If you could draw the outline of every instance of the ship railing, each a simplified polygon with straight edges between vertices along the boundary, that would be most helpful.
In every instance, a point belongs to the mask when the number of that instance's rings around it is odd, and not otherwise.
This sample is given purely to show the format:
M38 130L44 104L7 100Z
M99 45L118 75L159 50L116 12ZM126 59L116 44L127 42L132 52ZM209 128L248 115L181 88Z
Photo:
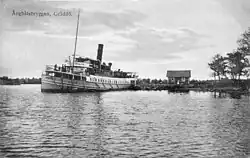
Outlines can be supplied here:
M67 72L61 71L60 71L52 69L49 69L44 71L43 70L42 75L57 76L58 73L58 75L60 74L64 75L63 74L67 75L76 76L80 76L85 77L83 76L87 76L89 75L85 72L76 72L72 73L71 71L69 72L65 71Z
M69 74L70 70L68 69L67 71L67 68L63 66L53 65L46 65L45 71L50 72L48 71L52 72L50 71L59 72L68 72Z

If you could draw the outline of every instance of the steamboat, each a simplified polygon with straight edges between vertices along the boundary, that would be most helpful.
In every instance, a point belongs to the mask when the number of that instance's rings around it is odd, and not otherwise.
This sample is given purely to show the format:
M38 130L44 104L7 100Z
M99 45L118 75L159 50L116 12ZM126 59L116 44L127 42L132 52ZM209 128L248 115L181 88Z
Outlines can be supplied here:
M97 59L92 59L87 57L76 55L77 35L78 34L79 18L80 12L78 12L78 16L76 33L74 53L73 55L68 57L62 65L58 66L57 64L53 65L46 65L45 71L42 73L41 80L41 92L57 92L61 93L66 92L73 92L96 91L121 90L129 89L131 86L135 86L137 77L136 73L132 72L124 72L119 69L115 71L111 69L112 65L111 62L107 64L102 61L103 51L104 44L98 44L97 55Z

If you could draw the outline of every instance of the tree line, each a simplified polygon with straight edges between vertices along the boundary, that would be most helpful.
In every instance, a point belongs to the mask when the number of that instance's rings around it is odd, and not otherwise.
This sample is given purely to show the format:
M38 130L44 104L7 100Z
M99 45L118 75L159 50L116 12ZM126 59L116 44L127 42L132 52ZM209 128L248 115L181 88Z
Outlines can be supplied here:
M213 56L212 60L208 63L209 68L212 70L212 76L214 77L215 81L216 79L221 80L221 78L229 78L233 80L240 80L242 76L249 77L249 72L246 68L250 66L249 61L247 57L248 56L250 55L250 27L244 32L243 32L237 42L238 47L230 52L226 53L226 56L223 56L219 53Z
M4 83L15 84L13 83L17 84L15 83L20 84L41 84L41 78L33 78L35 77L31 78L10 78L6 76L2 76L1 78L0 76L0 80Z

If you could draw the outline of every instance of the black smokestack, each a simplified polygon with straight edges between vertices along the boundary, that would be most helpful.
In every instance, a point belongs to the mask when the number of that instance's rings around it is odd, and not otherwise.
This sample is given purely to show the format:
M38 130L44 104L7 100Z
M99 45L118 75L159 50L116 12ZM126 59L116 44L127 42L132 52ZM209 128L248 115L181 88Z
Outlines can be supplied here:
M103 48L104 45L102 44L98 44L97 56L97 60L101 61L99 62L101 63L102 62Z

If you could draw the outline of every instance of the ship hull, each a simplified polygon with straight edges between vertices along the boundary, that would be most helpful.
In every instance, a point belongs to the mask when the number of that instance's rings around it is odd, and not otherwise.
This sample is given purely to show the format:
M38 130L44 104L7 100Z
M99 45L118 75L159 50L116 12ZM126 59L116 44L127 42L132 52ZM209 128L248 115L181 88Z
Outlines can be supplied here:
M84 80L73 80L57 77L42 75L41 82L41 91L44 92L64 93L81 92L100 91L109 91L122 90L126 90L130 88L131 86L132 85L127 83L125 84L119 84L103 83L91 82Z

